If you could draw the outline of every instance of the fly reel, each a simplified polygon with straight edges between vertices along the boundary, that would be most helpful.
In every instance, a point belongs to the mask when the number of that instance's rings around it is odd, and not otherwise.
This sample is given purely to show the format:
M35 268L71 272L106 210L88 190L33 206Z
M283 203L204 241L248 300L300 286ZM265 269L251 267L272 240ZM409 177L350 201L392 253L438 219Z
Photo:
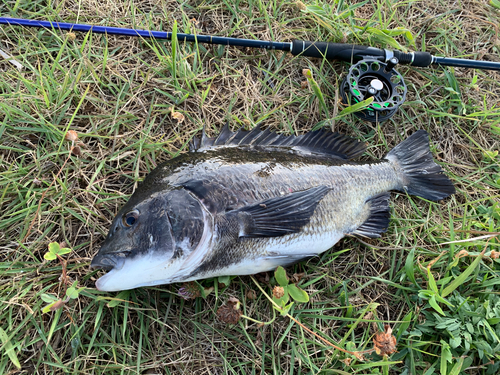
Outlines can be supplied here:
M407 88L402 76L393 68L398 62L397 58L393 57L386 63L376 60L361 60L350 68L348 74L341 84L341 91L342 101L347 105L353 105L369 98L373 97L373 102L367 107L360 111L353 113L358 117L364 120L372 122L382 122L392 117L399 107L405 101Z

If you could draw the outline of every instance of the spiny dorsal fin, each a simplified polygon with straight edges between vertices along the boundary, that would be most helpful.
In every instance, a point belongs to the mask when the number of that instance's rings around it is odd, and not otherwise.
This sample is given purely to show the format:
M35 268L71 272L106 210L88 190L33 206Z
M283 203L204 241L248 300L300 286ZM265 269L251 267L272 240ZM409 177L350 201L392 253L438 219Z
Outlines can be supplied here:
M312 154L321 155L346 159L351 159L359 156L364 152L366 147L364 143L358 141L336 132L334 133L324 130L313 131L299 136L287 136L271 132L269 129L262 131L259 126L247 132L241 128L235 132L231 132L227 123L223 128L218 136L213 138L207 137L204 129L201 137L201 141L198 137L194 138L190 148L191 151L204 151L221 147L252 146L276 148L285 147L303 154Z

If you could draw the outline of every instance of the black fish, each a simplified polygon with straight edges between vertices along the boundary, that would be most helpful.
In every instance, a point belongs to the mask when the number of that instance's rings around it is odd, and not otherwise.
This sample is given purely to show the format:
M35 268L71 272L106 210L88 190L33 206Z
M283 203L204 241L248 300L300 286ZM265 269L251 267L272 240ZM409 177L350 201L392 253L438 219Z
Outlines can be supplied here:
M258 129L233 132L226 126L217 138L202 137L194 141L193 150L160 165L150 173L115 218L106 240L91 264L110 271L95 283L99 290L113 291L227 275L246 275L274 269L326 251L347 234L374 239L386 231L390 220L389 199L391 190L397 190L432 200L440 200L455 192L453 185L432 158L427 133L421 129L392 150L380 161L358 163L350 160L364 153L364 144L339 134L325 131L310 132L301 136L285 136Z

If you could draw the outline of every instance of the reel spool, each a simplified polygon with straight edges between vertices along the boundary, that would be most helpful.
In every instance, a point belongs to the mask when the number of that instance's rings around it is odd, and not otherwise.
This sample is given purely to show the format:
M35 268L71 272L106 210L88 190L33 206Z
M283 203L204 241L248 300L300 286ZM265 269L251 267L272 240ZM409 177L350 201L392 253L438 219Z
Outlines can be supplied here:
M348 74L341 84L341 91L342 101L349 106L360 102L370 97L374 98L373 102L366 108L353 114L364 120L372 122L382 122L392 117L399 107L405 101L407 88L402 76L393 68L398 62L397 58L393 57L386 64L377 60L361 60L350 68Z

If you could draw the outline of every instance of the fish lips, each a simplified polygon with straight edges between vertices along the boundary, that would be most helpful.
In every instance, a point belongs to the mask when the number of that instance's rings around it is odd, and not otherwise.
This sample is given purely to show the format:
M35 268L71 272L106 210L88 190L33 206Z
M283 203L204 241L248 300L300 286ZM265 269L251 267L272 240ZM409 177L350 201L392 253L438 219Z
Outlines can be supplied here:
M115 269L115 270L119 270L123 267L125 263L125 259L129 252L119 252L121 253L101 254L97 254L91 262L91 268L99 268L108 271Z

